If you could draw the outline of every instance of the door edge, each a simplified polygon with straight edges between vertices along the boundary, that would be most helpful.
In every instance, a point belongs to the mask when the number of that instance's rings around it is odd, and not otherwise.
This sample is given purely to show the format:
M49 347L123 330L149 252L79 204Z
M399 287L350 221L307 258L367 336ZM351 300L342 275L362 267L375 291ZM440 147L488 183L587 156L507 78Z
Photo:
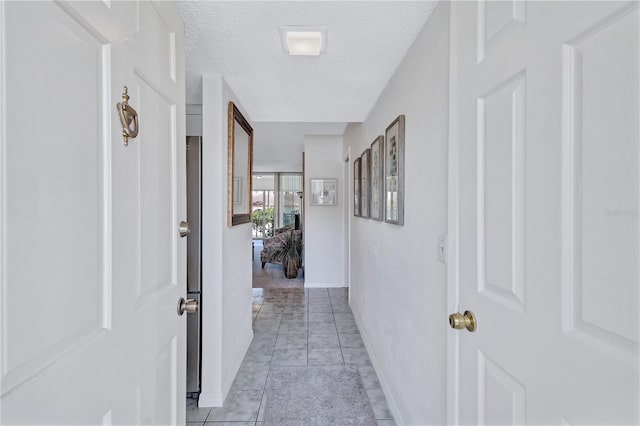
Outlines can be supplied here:
M457 2L449 2L450 11L449 68L449 132L447 210L447 312L457 312L459 307L459 284L458 261L459 192L458 181L459 172L458 155L459 149L457 113L457 96L458 92L457 81L457 23L456 16L459 6ZM459 425L459 334L448 327L447 333L446 356L447 361L446 374L446 425Z

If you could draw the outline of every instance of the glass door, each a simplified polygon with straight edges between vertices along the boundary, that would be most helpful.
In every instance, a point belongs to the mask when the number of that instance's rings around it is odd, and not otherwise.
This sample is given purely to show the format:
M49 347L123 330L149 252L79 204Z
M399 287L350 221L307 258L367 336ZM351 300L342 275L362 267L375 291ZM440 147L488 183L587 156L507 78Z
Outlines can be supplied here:
M268 237L273 236L275 221L276 196L275 187L275 176L272 174L253 174L252 210L252 237L256 239L262 239Z
M278 226L282 227L293 224L298 230L301 226L302 210L302 175L299 173L291 173L287 174L281 173L279 176L278 201Z
M302 175L298 173L255 173L253 177L252 212L253 239L261 239L273 236L275 229L290 225L293 225L296 229L300 229L301 225L303 202L302 198L303 194Z

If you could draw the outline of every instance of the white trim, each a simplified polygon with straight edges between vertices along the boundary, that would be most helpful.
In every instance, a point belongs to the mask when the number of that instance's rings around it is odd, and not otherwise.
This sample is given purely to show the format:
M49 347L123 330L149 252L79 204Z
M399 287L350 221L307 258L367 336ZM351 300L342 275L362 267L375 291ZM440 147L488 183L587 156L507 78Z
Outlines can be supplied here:
M222 330L223 237L226 221L226 137L224 108L222 98L222 76L208 75L202 77L203 91L206 100L203 104L203 116L208 117L203 123L203 141L201 154L203 167L202 174L203 193L207 193L211 196L202 198L202 234L214 237L202 239L202 257L211 260L202 264L202 293L201 302L203 323L211 325L202 333L202 345L201 390L199 407L221 407L224 399L222 393Z
M352 247L351 238L352 200L350 188L351 187L349 183L352 182L352 167L350 166L351 150L351 146L348 146L347 151L347 155L345 160L346 174L344 177L344 192L345 207L342 213L346 215L344 222L347 228L345 229L347 247L346 258L347 264L345 265L346 269L345 277L347 281L344 286L349 288L348 295L348 303L351 304L351 245Z
M399 408L390 387L384 375L379 373L383 371L378 360L373 346L370 342L369 336L366 333L366 328L362 327L362 323L357 310L352 312L357 326L361 332L361 336L366 350L379 382L386 399L388 407L397 425L407 425L412 423L402 418L402 412Z
M204 393L200 393L198 401L198 407L222 407L223 403L222 393L217 392L213 393L206 393L202 392Z
M102 325L104 329L112 330L113 300L113 205L113 191L112 187L113 177L112 146L112 123L111 98L113 77L111 72L112 66L111 45L103 45L101 62L102 84L101 102L102 112L102 157L100 174L103 193L102 198L102 251L103 271L102 276Z
M458 201L459 193L458 181L459 171L458 157L459 151L457 112L458 105L457 100L458 91L457 82L458 69L457 60L457 28L456 13L460 5L455 2L450 2L450 59L449 82L449 141L448 164L448 209L447 226L448 238L447 281L447 308L450 313L459 311L459 276L458 272L459 256L458 248L459 244L459 205ZM448 329L447 336L447 369L446 374L447 382L446 425L459 425L459 334L452 329Z
M5 165L6 159L6 146L7 140L6 136L5 113L6 109L5 100L6 90L5 55L5 31L0 31L0 342L3 342L6 337L5 327L3 318L6 313L6 287L7 281L5 265L7 260L5 239L6 237L6 215L5 211L6 207L6 190L5 186L6 180L6 169ZM7 369L7 352L6 345L0 345L0 389L4 389L5 387L3 378ZM6 28L4 20L5 18L5 2L0 2L0 25L3 29ZM2 414L2 399L0 399L0 419Z

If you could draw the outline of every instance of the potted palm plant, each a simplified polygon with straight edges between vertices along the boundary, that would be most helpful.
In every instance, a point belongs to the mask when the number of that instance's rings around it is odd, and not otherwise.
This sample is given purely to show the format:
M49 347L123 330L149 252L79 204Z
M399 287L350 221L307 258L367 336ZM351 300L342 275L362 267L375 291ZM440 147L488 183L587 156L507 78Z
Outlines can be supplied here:
M283 271L285 278L292 279L297 277L298 272L301 262L303 247L301 235L292 230L287 235L284 239L281 244L276 250L276 256L281 259L282 259Z

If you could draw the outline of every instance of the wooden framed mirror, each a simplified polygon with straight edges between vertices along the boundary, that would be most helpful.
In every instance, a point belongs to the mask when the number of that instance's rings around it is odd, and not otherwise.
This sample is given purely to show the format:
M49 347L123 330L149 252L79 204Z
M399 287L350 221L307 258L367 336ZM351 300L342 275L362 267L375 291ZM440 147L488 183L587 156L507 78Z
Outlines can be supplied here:
M253 134L253 130L251 126L233 102L229 102L228 113L228 225L232 226L251 222L252 166Z

